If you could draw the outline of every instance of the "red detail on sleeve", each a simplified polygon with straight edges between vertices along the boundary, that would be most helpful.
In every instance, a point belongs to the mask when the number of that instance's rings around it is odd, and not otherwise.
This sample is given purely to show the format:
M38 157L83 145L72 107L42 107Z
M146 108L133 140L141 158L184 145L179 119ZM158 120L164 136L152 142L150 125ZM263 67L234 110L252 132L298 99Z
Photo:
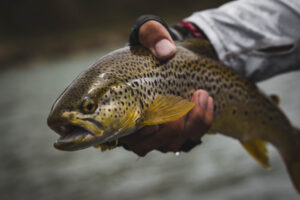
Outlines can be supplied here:
M204 38L204 37L199 31L192 23L183 21L180 21L179 24L180 24L186 28L187 28L188 31L196 38Z

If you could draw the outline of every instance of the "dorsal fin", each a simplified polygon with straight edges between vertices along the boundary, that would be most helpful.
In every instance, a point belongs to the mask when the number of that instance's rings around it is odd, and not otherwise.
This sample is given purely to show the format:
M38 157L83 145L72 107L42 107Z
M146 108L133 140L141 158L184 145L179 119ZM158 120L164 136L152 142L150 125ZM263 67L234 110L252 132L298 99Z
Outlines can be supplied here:
M218 59L214 49L210 42L208 40L204 39L197 38L195 39L190 39L182 41L176 42L176 44L178 44L181 46L185 47L185 48L190 50L197 54L202 55L215 60Z

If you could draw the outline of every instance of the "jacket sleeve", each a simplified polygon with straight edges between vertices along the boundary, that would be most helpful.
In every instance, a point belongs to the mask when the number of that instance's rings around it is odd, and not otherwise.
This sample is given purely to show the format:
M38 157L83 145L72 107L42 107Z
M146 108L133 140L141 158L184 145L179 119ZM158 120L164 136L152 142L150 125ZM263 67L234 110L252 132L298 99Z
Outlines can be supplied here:
M214 46L220 60L225 64L231 67L249 79L255 81L260 81L281 73L293 70L300 69L300 0L240 0L228 3L216 9L211 9L194 13L194 14L184 20L195 24L202 30Z

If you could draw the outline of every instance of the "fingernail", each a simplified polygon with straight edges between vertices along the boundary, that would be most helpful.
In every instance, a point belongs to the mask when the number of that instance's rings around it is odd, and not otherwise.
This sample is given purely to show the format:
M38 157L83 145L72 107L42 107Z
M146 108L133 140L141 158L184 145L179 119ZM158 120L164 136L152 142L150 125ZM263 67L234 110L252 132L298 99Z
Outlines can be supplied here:
M208 101L207 110L209 112L213 113L214 109L213 101L212 97L209 97Z
M206 109L207 105L208 95L206 93L202 92L200 93L199 102L200 106L204 109Z
M166 39L163 39L161 40L155 44L155 50L158 56L161 57L166 57L170 56L173 51L175 50L175 46L170 41Z
M201 107L201 92L198 92L198 103Z

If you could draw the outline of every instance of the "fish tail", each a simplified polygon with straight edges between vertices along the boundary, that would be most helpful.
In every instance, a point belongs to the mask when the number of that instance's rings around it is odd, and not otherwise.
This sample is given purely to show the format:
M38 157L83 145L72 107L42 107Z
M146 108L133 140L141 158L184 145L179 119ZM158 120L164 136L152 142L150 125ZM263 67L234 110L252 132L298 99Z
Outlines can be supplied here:
M286 145L286 149L282 149L283 151L281 153L283 157L290 176L295 187L298 193L300 194L300 129L296 128L295 127L293 137L290 139L294 140L289 142L291 143L287 146Z

